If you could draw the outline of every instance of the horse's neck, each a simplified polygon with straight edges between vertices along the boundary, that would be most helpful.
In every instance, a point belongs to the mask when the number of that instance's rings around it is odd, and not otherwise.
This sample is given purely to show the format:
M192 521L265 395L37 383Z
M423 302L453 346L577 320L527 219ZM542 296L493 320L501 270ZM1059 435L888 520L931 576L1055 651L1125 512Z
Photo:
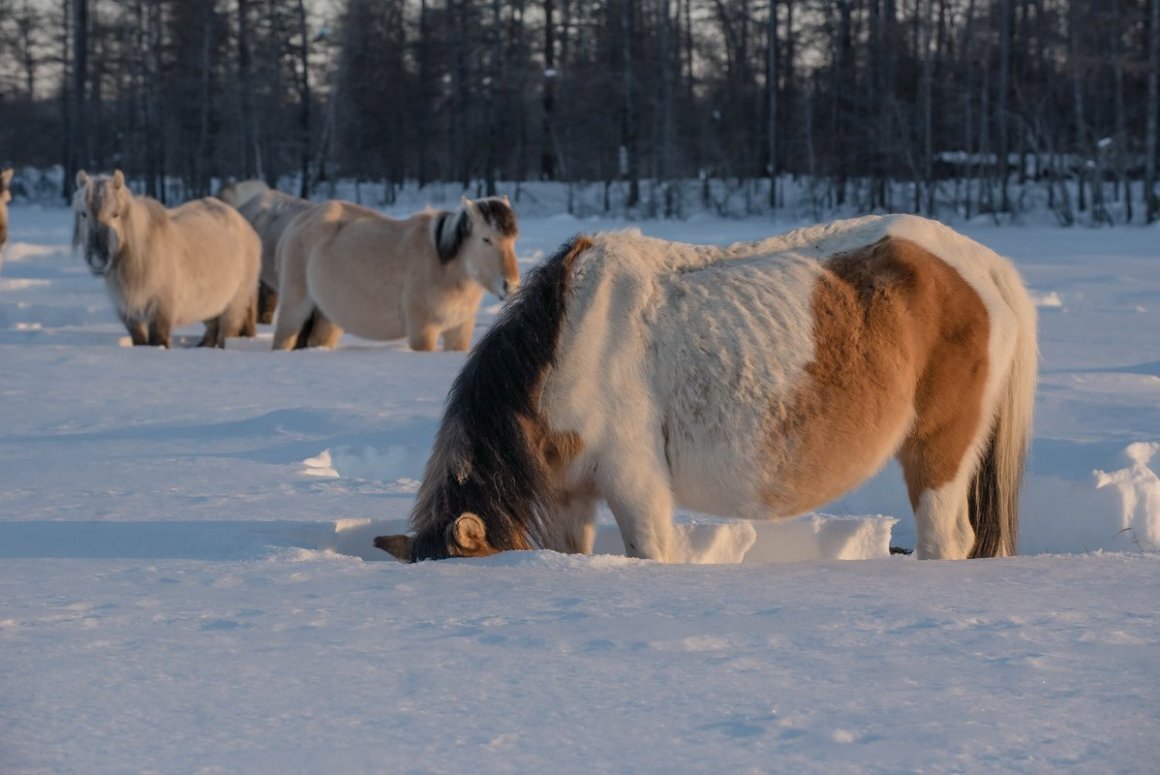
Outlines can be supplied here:
M142 269L155 263L150 261L150 256L156 253L155 244L162 236L161 232L169 226L169 214L160 203L146 197L134 197L128 209L127 239L122 247L118 262L124 264L124 270L140 278Z

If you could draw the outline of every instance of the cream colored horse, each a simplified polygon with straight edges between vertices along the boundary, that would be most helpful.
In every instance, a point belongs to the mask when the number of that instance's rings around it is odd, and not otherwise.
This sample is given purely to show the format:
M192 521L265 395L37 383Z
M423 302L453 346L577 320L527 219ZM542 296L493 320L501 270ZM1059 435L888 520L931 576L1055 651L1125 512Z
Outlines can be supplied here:
M13 169L10 168L0 171L0 269L2 266L4 249L6 245L8 237L8 215L7 204L11 199L11 194L8 187L13 175Z
M252 311L260 264L261 245L258 236L241 215L218 200L210 198L195 200L169 210L151 198L132 195L120 170L108 177L91 177L82 171L77 174L77 186L84 191L73 202L78 223L75 238L93 274L102 277L115 307L135 345L170 345L171 329L204 320L208 331L201 345L224 347L227 335L241 330Z
M254 228L262 242L261 270L258 294L258 321L265 324L272 323L277 304L278 278L276 254L277 245L282 235L296 216L311 206L311 202L270 188L266 183L260 180L245 180L228 185L218 193L218 197L239 211Z
M466 350L470 345L476 314L486 288L502 300L517 288L520 280L514 247L518 232L515 214L506 198L464 199L459 212L426 211L400 221L348 202L332 201L317 205L296 218L279 242L278 257L280 305L273 348L286 349L309 345L335 346L344 329L368 339L388 340L406 337L413 350L432 351L441 336L446 350ZM303 343L303 328L314 323L309 339Z

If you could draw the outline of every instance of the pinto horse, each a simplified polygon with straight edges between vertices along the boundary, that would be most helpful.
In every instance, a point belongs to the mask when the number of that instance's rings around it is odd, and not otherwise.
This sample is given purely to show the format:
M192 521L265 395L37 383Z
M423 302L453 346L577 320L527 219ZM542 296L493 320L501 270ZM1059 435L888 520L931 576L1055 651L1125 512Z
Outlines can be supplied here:
M575 238L537 269L472 353L451 389L411 519L414 535L378 537L376 546L409 561L534 548L587 553L593 546L596 504L604 499L616 518L628 555L664 561L681 556L671 518L675 505L724 516L765 519L795 515L830 501L874 475L892 455L900 461L916 521L918 558L994 557L1016 553L1018 496L1030 434L1037 373L1036 311L1015 268L998 254L936 222L913 216L872 216L800 229L766 240L723 247L682 244L645 237L635 230Z

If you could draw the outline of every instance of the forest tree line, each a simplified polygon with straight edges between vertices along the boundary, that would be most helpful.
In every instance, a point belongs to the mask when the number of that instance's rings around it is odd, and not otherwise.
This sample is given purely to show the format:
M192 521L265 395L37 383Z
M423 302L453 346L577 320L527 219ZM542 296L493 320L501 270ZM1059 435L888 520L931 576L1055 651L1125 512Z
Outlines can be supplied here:
M1012 187L1043 180L1051 206L1116 220L1160 217L1156 186L1160 0L393 0L0 0L0 163L65 167L62 196L68 196L74 170L122 168L152 195L172 198L165 181L180 180L182 196L209 194L215 179L293 179L303 195L338 177L386 183L460 181L494 192L497 180L618 181L630 208L640 204L642 180L666 197L664 182L690 179L752 181L788 174L807 179L828 205L937 213L939 187L967 185L966 207L1001 213L1020 208ZM766 185L763 206L780 207L778 186ZM896 195L898 182L911 182L905 202Z

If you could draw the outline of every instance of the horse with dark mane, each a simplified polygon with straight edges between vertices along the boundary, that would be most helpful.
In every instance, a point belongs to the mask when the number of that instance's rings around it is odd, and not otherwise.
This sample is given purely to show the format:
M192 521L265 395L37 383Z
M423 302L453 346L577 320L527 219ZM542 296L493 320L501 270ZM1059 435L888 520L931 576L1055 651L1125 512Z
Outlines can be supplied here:
M275 330L274 349L293 349L305 346L335 347L344 330L365 338L383 340L406 338L414 351L432 351L441 337L446 350L466 350L470 344L476 316L485 289L503 300L519 286L520 278L514 247L518 232L515 213L506 197L465 200L457 212L427 210L405 219L395 219L359 205L338 200L318 204L295 218L278 244L280 309Z
M992 557L1016 553L1018 497L1030 433L1037 371L1036 311L1017 272L1005 258L938 223L913 216L872 216L801 229L763 241L720 247L681 244L645 237L635 230L573 239L530 275L525 286L473 351L451 389L411 518L412 535L378 537L376 546L409 561L534 548L589 553L593 545L596 504L606 500L618 524L628 555L664 561L685 556L671 521L675 505L724 516L769 520L805 512L848 492L895 457L900 461L916 521L918 558Z

